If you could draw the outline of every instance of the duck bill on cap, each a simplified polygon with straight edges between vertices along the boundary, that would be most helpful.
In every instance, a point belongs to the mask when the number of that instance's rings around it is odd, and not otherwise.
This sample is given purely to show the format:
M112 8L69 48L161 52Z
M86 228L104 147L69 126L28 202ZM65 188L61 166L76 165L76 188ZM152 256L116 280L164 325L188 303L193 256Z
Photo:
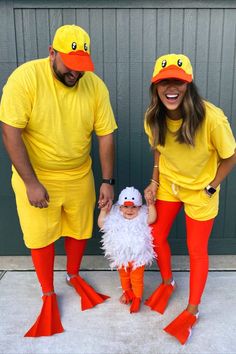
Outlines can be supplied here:
M134 206L134 203L131 201L125 201L124 204L124 206Z
M72 70L77 71L94 71L94 65L89 54L83 51L77 51L75 52L65 53L59 52L62 60L65 66Z
M187 74L183 69L174 65L171 65L166 68L163 68L163 69L159 71L159 73L152 78L151 82L153 83L157 83L163 80L168 79L177 79L188 83L192 82L192 76L191 74Z

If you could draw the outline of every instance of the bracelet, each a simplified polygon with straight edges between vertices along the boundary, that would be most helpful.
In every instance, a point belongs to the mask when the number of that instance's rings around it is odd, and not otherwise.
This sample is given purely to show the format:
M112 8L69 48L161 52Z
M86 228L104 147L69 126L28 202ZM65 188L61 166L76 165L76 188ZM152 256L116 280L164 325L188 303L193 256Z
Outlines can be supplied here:
M159 188L159 182L153 179L150 179L150 181L157 185Z
M158 170L159 166L158 165L154 165L153 168L157 168Z

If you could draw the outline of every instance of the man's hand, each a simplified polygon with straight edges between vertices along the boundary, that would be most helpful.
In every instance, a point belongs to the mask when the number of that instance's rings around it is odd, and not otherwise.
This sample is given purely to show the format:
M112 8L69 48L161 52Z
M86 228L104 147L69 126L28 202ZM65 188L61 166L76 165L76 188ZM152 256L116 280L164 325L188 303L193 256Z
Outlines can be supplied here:
M114 195L114 191L113 186L106 183L102 183L100 189L100 193L98 203L98 207L101 208L107 207L107 211L110 211L111 208L113 203Z
M25 185L28 198L29 202L32 206L40 208L44 208L48 207L49 197L47 191L44 187L38 180L35 173L30 161L27 150L24 143L21 135L23 130L19 128L16 128L2 122L3 141L9 156L13 164L19 175L22 179Z
M33 181L35 182L29 183L26 186L26 188L27 196L30 204L35 207L42 208L47 208L48 206L49 200L49 196L47 191L43 185L38 181Z

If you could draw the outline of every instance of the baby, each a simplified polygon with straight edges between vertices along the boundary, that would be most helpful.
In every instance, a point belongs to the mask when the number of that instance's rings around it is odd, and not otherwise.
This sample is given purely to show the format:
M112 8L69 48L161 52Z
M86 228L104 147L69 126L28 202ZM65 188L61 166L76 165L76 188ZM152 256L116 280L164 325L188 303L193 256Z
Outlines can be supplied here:
M155 257L152 241L151 228L149 225L155 222L157 214L154 202L152 196L146 198L147 202L147 206L142 204L142 197L139 191L133 187L128 187L121 191L117 202L109 212L107 206L101 209L98 219L98 225L103 233L102 239L102 249L105 250L105 256L109 259L111 268L118 268L123 293L120 298L120 302L124 304L131 304L129 313L138 312L140 307L144 285L144 271L145 265L150 265Z

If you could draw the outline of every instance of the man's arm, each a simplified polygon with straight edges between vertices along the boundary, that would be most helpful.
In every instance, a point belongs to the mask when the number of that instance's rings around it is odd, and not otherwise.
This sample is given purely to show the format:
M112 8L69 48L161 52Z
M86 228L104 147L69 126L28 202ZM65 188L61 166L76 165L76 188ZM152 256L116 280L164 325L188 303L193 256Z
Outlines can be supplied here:
M30 204L35 207L44 208L48 206L49 198L47 191L44 187L38 180L31 164L29 158L27 151L21 136L22 132L22 129L13 127L7 124L2 123L2 136L5 147L12 163L25 184L27 194Z
M113 133L103 136L98 136L99 149L99 153L102 172L102 178L105 179L112 179L113 177L114 159L114 142ZM98 203L99 207L104 207L108 202L108 208L110 211L114 197L114 191L113 186L106 183L102 183L100 189L100 191Z

